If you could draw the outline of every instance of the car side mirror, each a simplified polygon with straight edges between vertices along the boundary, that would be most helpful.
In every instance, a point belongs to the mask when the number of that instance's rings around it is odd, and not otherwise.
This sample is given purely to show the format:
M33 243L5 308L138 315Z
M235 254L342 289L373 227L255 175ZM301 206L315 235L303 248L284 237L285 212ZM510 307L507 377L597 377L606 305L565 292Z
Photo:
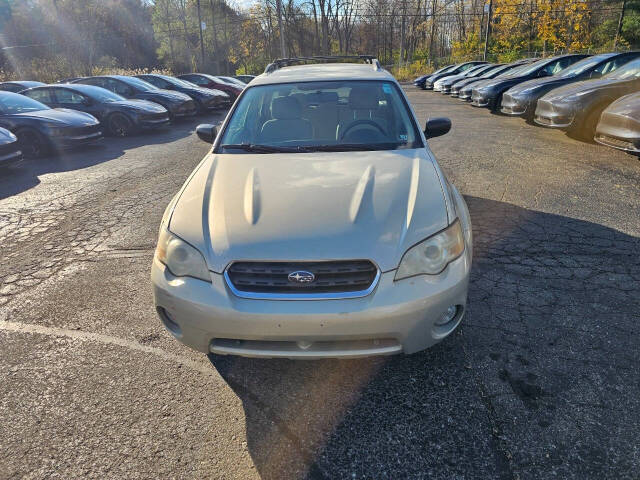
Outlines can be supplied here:
M603 73L594 71L590 74L589 78L593 79L602 77L602 74Z
M217 130L216 126L209 124L201 124L196 127L196 133L199 138L203 141L207 143L213 143L217 135Z
M82 104L85 106L90 106L94 103L93 102L92 100L88 98L84 98L82 101Z
M545 70L540 70L538 74L539 77L544 77L552 75L547 71Z
M427 139L436 137L444 135L450 131L452 124L450 119L445 117L439 117L435 118L431 118L427 120L424 132L425 136Z

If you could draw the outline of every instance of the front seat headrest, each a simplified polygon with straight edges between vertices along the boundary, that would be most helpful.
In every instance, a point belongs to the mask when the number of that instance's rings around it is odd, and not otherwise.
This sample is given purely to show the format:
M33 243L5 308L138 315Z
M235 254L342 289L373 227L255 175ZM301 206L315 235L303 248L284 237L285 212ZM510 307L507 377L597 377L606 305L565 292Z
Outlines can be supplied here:
M296 119L301 117L301 106L297 100L288 96L283 97L277 97L272 100L271 105L271 113L273 118L278 119Z

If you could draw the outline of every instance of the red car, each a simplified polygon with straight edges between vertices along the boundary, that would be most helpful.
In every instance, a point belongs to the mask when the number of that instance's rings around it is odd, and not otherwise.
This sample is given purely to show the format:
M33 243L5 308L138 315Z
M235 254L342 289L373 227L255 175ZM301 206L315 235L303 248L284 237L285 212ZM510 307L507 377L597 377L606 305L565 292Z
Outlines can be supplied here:
M220 90L228 94L234 101L238 95L242 92L243 88L236 84L232 84L212 75L199 73L192 73L188 74L179 75L178 78L188 81L202 87Z

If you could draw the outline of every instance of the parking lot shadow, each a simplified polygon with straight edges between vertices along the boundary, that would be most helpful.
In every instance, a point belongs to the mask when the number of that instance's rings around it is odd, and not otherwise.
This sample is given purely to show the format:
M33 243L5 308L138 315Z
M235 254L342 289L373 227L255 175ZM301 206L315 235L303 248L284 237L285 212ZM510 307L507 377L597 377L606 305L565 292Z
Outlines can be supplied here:
M468 311L460 330L434 348L414 355L347 361L330 360L318 361L259 360L210 355L210 361L242 401L245 412L247 447L262 479L404 478L633 478L640 465L636 444L640 434L640 383L638 379L640 300L640 239L602 225L474 197L467 197L474 225L475 247Z
M40 183L39 176L50 173L72 171L86 168L118 158L126 151L146 145L166 144L193 134L197 125L211 120L207 117L197 117L192 119L184 120L155 131L142 133L123 138L106 137L97 143L55 154L44 158L25 160L16 166L0 170L0 199L12 196L34 187Z

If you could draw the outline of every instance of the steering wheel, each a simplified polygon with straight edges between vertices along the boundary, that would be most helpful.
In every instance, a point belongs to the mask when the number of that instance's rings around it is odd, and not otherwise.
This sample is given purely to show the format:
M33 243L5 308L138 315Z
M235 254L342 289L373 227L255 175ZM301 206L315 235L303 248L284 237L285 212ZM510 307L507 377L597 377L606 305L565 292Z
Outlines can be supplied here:
M344 140L348 131L349 131L355 127L362 125L366 125L374 128L387 137L387 132L377 123L375 121L364 119L360 119L362 120L357 120L349 124L344 130L340 136L340 140Z

